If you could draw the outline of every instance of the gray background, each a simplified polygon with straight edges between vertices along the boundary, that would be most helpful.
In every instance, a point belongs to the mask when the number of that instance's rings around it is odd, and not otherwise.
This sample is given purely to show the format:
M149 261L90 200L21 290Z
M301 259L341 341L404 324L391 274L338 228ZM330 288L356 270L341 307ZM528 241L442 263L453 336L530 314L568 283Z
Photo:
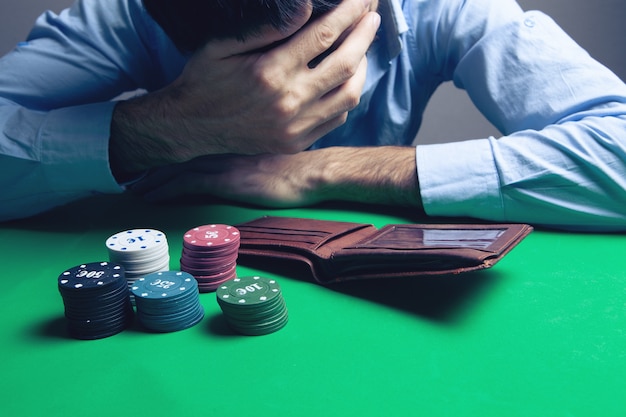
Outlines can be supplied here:
M613 70L622 80L626 80L626 58L624 40L626 40L626 0L518 0L522 7L527 10L534 9L542 10L553 17L571 36L597 59ZM497 131L474 108L466 95L449 84L445 84L436 93L426 112L423 126L418 136L419 143L431 143L498 135ZM42 12L47 9L57 12L72 3L72 0L4 0L0 8L0 55L9 52L17 42L23 40L34 20Z

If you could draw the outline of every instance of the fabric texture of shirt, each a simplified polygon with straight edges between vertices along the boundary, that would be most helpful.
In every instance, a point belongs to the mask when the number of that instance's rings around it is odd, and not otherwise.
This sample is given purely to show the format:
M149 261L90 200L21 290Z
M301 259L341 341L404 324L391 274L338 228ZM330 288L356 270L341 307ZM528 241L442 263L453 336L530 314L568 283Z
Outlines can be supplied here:
M479 110L502 132L501 137L480 138L459 142L416 146L417 171L425 212L435 216L468 216L482 219L591 230L626 230L626 86L615 74L591 58L548 17L539 11L524 12L514 0L383 0L381 10L383 25L368 54L368 73L359 106L350 113L346 123L314 144L312 148L335 146L413 145L427 102L440 84L449 80L466 91ZM37 21L27 40L0 60L0 208L0 220L27 216L94 194L122 192L124 187L115 182L108 163L109 128L116 97L125 92L143 90L150 92L170 84L181 72L187 61L136 0L80 0L58 15L47 11Z

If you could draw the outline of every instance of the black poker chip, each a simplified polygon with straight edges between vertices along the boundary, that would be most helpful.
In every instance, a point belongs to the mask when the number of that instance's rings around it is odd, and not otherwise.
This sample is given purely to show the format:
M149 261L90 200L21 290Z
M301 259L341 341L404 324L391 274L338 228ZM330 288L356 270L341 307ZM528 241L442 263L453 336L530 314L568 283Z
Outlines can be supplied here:
M70 336L77 339L88 340L100 339L114 335L122 331L132 323L134 313L130 299L124 268L118 264L107 262L95 262L78 265L65 271L58 276L58 288L63 300L68 332Z

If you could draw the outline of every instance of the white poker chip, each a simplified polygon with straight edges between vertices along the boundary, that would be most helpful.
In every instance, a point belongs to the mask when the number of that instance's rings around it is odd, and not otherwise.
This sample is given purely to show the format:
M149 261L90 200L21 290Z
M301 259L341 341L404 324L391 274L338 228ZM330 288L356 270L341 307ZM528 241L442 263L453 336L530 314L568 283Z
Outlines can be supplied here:
M106 246L110 253L117 257L132 260L150 257L167 247L167 237L163 232L153 229L132 229L117 233L109 237L106 241Z
M160 272L169 271L170 267L169 268L170 259L168 255L161 263L155 263L143 266L138 266L130 269L126 274L126 278L134 277L132 278L142 277L148 274L155 272Z
M165 233L159 230L153 229L130 229L115 234L111 236L106 240L105 244L109 253L109 261L120 264L124 267L129 285L137 279L146 275L156 272L160 272L169 270L170 259L168 242Z

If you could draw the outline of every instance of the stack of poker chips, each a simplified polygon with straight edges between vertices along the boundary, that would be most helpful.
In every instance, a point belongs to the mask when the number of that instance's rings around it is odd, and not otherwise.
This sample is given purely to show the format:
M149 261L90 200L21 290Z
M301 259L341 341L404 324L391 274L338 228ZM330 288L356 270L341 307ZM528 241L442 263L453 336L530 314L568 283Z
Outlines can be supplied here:
M278 331L286 325L288 320L288 312L278 283L275 280L254 276L250 277L235 278L224 283L216 290L216 298L230 327L237 332L246 335L264 335Z
M130 290L134 294L138 320L145 328L157 332L172 332L189 328L201 321L204 316L204 311L199 300L199 294L197 282L193 276L187 273L178 271L168 271L149 274L135 282Z
M240 241L240 234L237 228L227 225L213 224L195 227L184 234L182 254L180 261L180 269L193 275L198 282L200 292L207 292L214 291L220 284L236 277L236 264Z
M62 273L58 278L58 289L63 299L69 335L77 339L88 340L99 339L114 335L122 331L131 323L134 316L133 308L130 301L129 292L122 266L106 262L95 262L76 266Z
M124 268L127 281L130 288L137 279L154 272L165 271L169 270L169 266L170 260L168 243L166 235L161 231L153 229L133 229L120 232L109 237L105 243L109 253L109 261L121 264Z

